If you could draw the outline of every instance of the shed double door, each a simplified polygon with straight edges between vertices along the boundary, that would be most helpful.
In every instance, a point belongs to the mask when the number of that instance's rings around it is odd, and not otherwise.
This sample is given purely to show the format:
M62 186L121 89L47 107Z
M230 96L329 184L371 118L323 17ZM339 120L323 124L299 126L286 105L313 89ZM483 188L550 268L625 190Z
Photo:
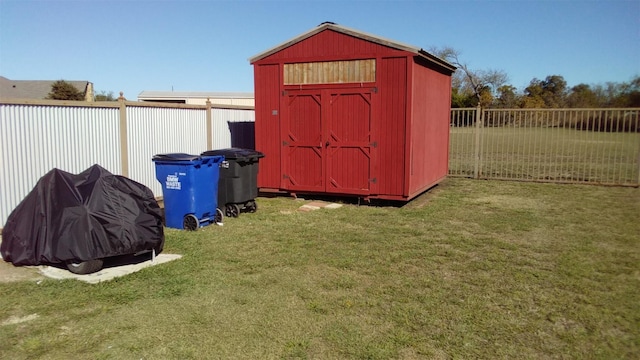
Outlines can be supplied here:
M372 121L372 97L373 93L371 88L341 88L339 89L286 90L282 98L282 107L283 113L281 131L283 149L282 156L282 188L292 191L367 195L371 194L376 184L376 179L372 177L372 166L374 162L376 144L374 140Z

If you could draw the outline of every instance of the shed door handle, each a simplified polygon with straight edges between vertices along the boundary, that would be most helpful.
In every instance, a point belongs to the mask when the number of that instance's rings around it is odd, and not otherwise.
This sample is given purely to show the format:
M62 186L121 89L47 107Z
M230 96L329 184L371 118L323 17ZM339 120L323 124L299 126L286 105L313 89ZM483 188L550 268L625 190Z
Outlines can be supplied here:
M326 141L325 145L327 148L330 144L330 142L328 141Z

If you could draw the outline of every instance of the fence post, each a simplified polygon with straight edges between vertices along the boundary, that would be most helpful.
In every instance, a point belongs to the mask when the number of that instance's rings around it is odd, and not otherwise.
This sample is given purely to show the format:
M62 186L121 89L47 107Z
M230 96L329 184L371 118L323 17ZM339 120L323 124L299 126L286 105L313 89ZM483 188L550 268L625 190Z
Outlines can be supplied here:
M475 134L474 165L474 178L477 179L480 177L481 157L482 156L481 151L481 143L480 145L481 137L481 129L483 126L483 113L482 109L479 104L476 109L475 120L476 118L475 127Z
M213 150L212 128L213 127L212 120L213 119L212 112L212 104L209 97L208 99L207 97L206 106L206 121L207 143L207 150Z
M127 124L127 120L125 99L121 91L118 99L120 106L119 120L120 136L121 167L121 175L127 177L129 176L128 151L128 143Z

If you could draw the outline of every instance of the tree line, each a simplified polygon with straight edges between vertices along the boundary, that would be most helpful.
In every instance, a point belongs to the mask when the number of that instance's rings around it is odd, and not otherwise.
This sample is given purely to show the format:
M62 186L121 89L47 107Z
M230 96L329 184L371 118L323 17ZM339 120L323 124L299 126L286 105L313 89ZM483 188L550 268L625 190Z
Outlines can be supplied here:
M452 91L451 98L452 108L463 108L480 106L484 108L615 108L640 107L640 76L635 76L631 81L622 83L608 82L604 84L591 85L583 83L570 87L561 75L549 75L544 80L534 78L524 90L520 92L517 88L507 83L508 77L504 71L498 70L474 70L460 60L459 52L451 48L433 49L431 52L459 68L452 76Z
M613 108L640 107L640 75L630 81L621 83L609 82L602 84L591 85L582 83L570 88L562 75L549 75L543 80L534 78L522 92L513 86L507 83L508 78L507 74L500 70L473 70L459 60L459 53L451 48L431 49L431 52L458 67L452 78L451 108L464 108L480 106L484 108ZM54 83L46 99L67 100L84 100L84 94L63 79ZM112 92L102 91L94 96L94 101L116 101L117 99Z

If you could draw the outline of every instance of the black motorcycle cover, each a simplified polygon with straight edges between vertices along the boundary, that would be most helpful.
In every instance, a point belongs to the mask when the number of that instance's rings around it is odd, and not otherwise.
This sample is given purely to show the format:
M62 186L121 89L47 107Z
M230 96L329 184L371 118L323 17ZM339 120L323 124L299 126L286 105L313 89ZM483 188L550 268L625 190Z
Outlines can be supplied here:
M162 250L164 243L162 212L150 189L143 185L125 177L112 174L97 164L77 175L57 169L51 170L38 181L35 187L10 214L2 232L2 242L0 246L0 252L4 260L15 265L37 265L61 263L69 261L80 262L120 255L125 255L153 249L158 253Z

